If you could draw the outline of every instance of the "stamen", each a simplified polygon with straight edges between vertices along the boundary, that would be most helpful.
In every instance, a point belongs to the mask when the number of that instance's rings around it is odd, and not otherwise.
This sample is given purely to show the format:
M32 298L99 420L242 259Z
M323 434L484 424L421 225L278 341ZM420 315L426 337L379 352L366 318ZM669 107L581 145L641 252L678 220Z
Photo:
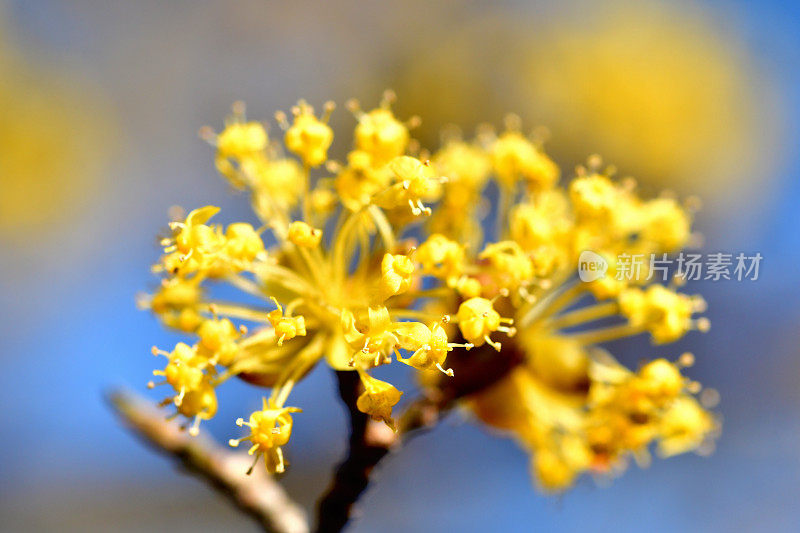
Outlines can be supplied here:
M290 123L288 122L287 115L283 111L279 111L274 114L276 120L278 123L280 128L285 131L290 128Z
M446 370L442 367L440 363L436 362L436 366L439 370L445 374L450 377L454 377L454 373L452 369L446 369Z
M336 106L335 102L331 101L326 101L323 107L323 113L320 120L324 123L328 123L328 122L333 111L335 110Z
M700 402L705 408L710 409L715 407L719 404L720 398L720 393L715 389L711 388L707 388L702 391L700 398Z
M392 103L396 101L396 93L390 89L386 89L383 93L382 98L380 102L380 107L384 109L389 109Z
M259 459L259 456L256 456L253 462L246 472L246 475L251 475Z
M239 120L244 121L246 112L246 106L245 102L241 100L236 100L232 105L232 113L235 118Z
M501 346L503 345L499 342L493 341L487 334L485 337L484 335L484 340L497 351L501 351Z
M361 109L360 104L358 100L353 98L346 101L345 106L358 120L363 115L363 111Z
M422 125L422 121L421 117L415 115L411 117L404 123L409 130L417 128Z
M196 437L199 433L199 427L201 420L200 416L198 414L194 419L193 423L190 429L189 430L189 435L193 437Z
M212 146L216 147L217 142L217 135L214 131L210 126L202 126L198 131L198 136L203 140Z
M693 366L695 362L695 356L690 352L685 352L679 357L678 361L678 365L683 368L687 368Z
M497 332L498 331L506 333L508 337L512 337L516 335L517 331L517 329L513 327L501 326L497 328Z

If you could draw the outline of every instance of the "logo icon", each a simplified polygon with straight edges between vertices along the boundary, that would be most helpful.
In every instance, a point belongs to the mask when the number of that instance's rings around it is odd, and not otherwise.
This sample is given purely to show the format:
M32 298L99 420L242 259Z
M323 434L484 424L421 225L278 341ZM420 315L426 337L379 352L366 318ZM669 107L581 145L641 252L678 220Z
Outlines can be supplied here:
M600 255L590 250L586 250L580 253L578 264L578 276L582 282L590 282L605 278L608 267L608 262Z

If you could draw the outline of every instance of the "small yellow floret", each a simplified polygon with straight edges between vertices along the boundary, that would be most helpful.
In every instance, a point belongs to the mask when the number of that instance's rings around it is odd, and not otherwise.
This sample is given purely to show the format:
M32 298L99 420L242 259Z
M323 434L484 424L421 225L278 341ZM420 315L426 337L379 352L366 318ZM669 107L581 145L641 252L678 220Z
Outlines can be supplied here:
M383 164L376 166L375 158L368 152L361 150L353 150L348 155L348 165L339 172L335 180L335 187L343 205L347 208L354 211L370 204L374 195L389 187L392 176L391 171Z
M619 295L620 312L627 317L632 326L644 328L650 332L655 343L673 342L681 337L690 330L696 328L701 330L706 328L707 321L703 319L696 321L691 320L693 312L704 310L704 302L699 298L686 295L656 284L650 286L645 290L637 288L626 288Z
M495 141L491 152L493 165L499 181L504 187L513 187L519 179L524 179L530 188L536 190L547 189L553 186L559 177L559 171L557 166L529 140L520 133L515 131L506 131Z
M268 137L263 125L257 122L235 122L228 125L217 137L216 141L218 153L218 157L225 158L229 157L241 159L252 156L266 148L268 141Z
M277 343L280 347L284 341L293 339L298 336L305 336L307 333L305 323L305 318L302 316L284 316L282 307L275 298L271 298L278 308L268 313L267 317L274 329Z
M376 420L380 420L386 423L392 430L396 430L392 416L392 407L398 403L403 393L389 383L377 379L371 376L364 371L359 369L358 372L365 390L357 399L357 408L362 412L369 415Z
M392 321L386 306L368 307L366 312L359 312L358 316L349 309L343 309L340 318L345 340L353 350L357 350L350 362L350 366L367 368L390 362L390 357L398 342L395 332L395 325Z
M236 341L242 334L233 324L228 318L221 319L210 319L203 322L198 329L197 333L200 338L198 349L198 353L203 356L207 357L212 364L219 364L226 366L231 365L239 350Z
M447 333L440 323L435 323L430 326L417 322L404 322L398 325L396 332L400 347L413 353L407 358L403 358L398 355L398 361L421 370L438 370L453 377L453 370L443 368L448 352L455 347L462 347L471 348L473 344L457 344L449 343Z
M301 409L293 407L279 407L264 398L262 410L253 412L247 422L240 417L236 422L239 427L246 426L250 428L250 435L239 439L231 439L228 444L236 448L242 441L249 441L253 444L247 453L251 455L256 455L256 462L259 456L263 456L267 471L271 473L281 473L285 471L284 459L281 447L288 443L291 435L293 423L291 413L301 412Z
M377 205L386 209L391 209L408 205L415 216L431 214L431 209L425 206L423 202L437 199L441 193L441 185L445 179L436 177L430 165L410 156L399 156L389 162L388 167L393 174L395 183L389 188L376 195L374 200Z
M413 281L414 263L407 255L387 254L383 257L381 264L380 292L382 299L402 293L408 290Z
M408 128L402 123L396 119L390 109L384 108L378 108L359 116L358 123L355 129L355 142L357 148L371 154L379 162L386 162L395 157L402 155L405 151L410 139Z
M264 244L260 236L250 224L244 223L235 223L230 225L226 229L225 236L226 240L225 247L225 252L229 258L238 261L247 263L251 262L261 255L265 254L265 249Z
M660 455L667 457L695 449L702 444L705 440L714 430L716 425L713 416L703 409L692 396L681 396L672 402L662 416L659 428L661 436L658 447Z
M449 178L449 185L468 189L472 191L478 191L483 188L488 178L491 168L491 162L485 150L480 146L460 141L447 143L436 155L433 159L435 166Z
M642 239L659 251L666 252L674 252L686 246L691 235L691 219L686 210L678 204L674 198L658 198L645 203L642 208L645 223L642 232Z
M271 160L263 156L246 159L241 165L242 172L247 176L253 190L253 200L255 209L261 214L268 217L278 208L282 209L294 207L297 203L302 192L304 183L303 170L299 162L292 158L284 158Z
M288 240L299 247L310 248L314 248L318 246L322 237L322 230L316 228L312 228L309 224L301 221L296 221L291 223L288 229Z
M684 388L686 381L677 366L663 358L659 358L652 361L643 366L638 374L644 388L646 388L648 394L655 397L670 398L676 397Z
M433 234L423 243L419 247L416 252L416 258L422 265L422 269L424 273L435 276L448 281L448 285L454 284L463 273L465 254L463 246L441 234Z
M174 241L174 247L168 245L164 251L170 253L175 249L186 256L193 252L201 255L212 254L220 250L224 243L224 239L218 227L206 225L207 221L220 211L218 207L207 206L190 211L184 223L172 223L171 227L175 230Z
M297 107L293 109L294 119L292 126L286 131L285 142L287 149L298 155L307 167L315 167L327 161L327 151L333 140L333 131L324 121L316 118L312 107L308 105L305 101L301 100Z
M514 241L501 241L487 245L479 255L478 259L488 259L490 266L489 271L496 281L499 287L514 291L526 285L533 280L534 272L534 265L529 255L525 253L519 244Z
M458 308L457 319L460 330L465 339L476 346L481 346L486 342L499 351L502 345L490 339L489 335L496 331L503 331L510 335L514 333L514 329L504 325L513 323L513 319L507 318L501 318L500 314L494 310L492 302L486 298L474 297L462 303Z
M577 472L567 464L565 460L552 450L545 448L536 452L532 461L532 468L534 476L543 490L547 492L560 492L572 485L576 476Z

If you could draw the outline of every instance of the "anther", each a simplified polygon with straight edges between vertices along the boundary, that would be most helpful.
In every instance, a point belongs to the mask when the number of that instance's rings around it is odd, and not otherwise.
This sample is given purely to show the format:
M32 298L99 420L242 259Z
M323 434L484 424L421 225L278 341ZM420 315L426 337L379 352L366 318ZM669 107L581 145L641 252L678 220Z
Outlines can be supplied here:
M694 365L695 361L694 355L690 352L685 352L679 357L678 361L678 365L684 368L690 367Z
M396 93L390 89L386 89L383 94L380 103L380 107L386 109L390 107L392 103L396 101Z
M232 105L232 111L234 115L238 118L244 119L246 111L246 106L245 102L241 100L236 100Z
M288 130L290 127L287 117L286 113L282 111L277 111L274 116L279 125L282 130Z
M216 145L216 135L213 129L209 126L202 126L198 131L198 136L203 140L212 145Z
M452 369L444 369L441 364L437 362L436 365L437 369L438 369L445 374L450 377L454 377L454 373Z

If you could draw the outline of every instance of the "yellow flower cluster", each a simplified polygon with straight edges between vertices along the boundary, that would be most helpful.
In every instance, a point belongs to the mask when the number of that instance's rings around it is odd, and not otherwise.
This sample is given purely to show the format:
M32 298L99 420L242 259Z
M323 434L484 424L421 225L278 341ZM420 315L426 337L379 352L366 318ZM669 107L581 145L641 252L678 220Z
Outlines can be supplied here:
M217 388L233 376L272 390L261 409L236 424L249 428L250 435L229 442L251 441L250 454L263 459L271 473L285 470L283 447L289 441L296 408L285 405L293 386L323 359L332 369L358 372L363 388L356 408L395 429L393 411L403 392L369 373L396 360L419 371L422 382L435 387L458 377L447 357L456 349L460 359L494 365L503 351L522 352L521 362L503 377L462 399L487 424L512 432L531 451L537 480L550 491L566 488L581 471L611 471L630 453L642 458L653 441L666 456L699 447L713 432L717 423L692 397L700 385L686 381L675 364L658 359L631 373L595 344L647 331L657 343L674 341L692 329L706 329L707 322L692 315L703 310L702 299L678 293L675 286L648 285L645 276L627 282L614 279L614 258L621 254L673 253L691 242L691 212L668 195L650 200L638 197L633 179L617 180L594 156L565 187L558 187L560 172L540 143L521 134L518 119L512 117L501 135L486 130L469 142L453 134L437 153L420 152L409 135L417 120L400 121L392 112L389 93L378 108L365 113L354 101L348 105L356 120L352 147L344 163L327 160L334 135L327 123L333 104L318 118L310 104L300 100L290 118L278 112L284 142L271 138L263 124L246 120L243 104L237 104L221 133L204 127L200 135L216 148L216 168L233 186L249 191L261 228L240 222L224 227L210 222L219 209L207 205L170 224L171 236L163 240L164 254L153 270L162 276L160 288L142 302L169 326L196 336L195 344L180 343L171 351L153 350L168 359L164 369L155 371L174 392L164 402L192 420L192 431L217 412ZM609 275L588 284L575 280L578 255L588 248L608 258ZM261 307L212 298L210 287L222 281L265 303ZM494 179L500 192L495 223L483 220L485 189ZM587 324L615 317L617 324L593 328ZM596 299L593 305L576 305L583 297ZM483 243L483 231L497 238Z

